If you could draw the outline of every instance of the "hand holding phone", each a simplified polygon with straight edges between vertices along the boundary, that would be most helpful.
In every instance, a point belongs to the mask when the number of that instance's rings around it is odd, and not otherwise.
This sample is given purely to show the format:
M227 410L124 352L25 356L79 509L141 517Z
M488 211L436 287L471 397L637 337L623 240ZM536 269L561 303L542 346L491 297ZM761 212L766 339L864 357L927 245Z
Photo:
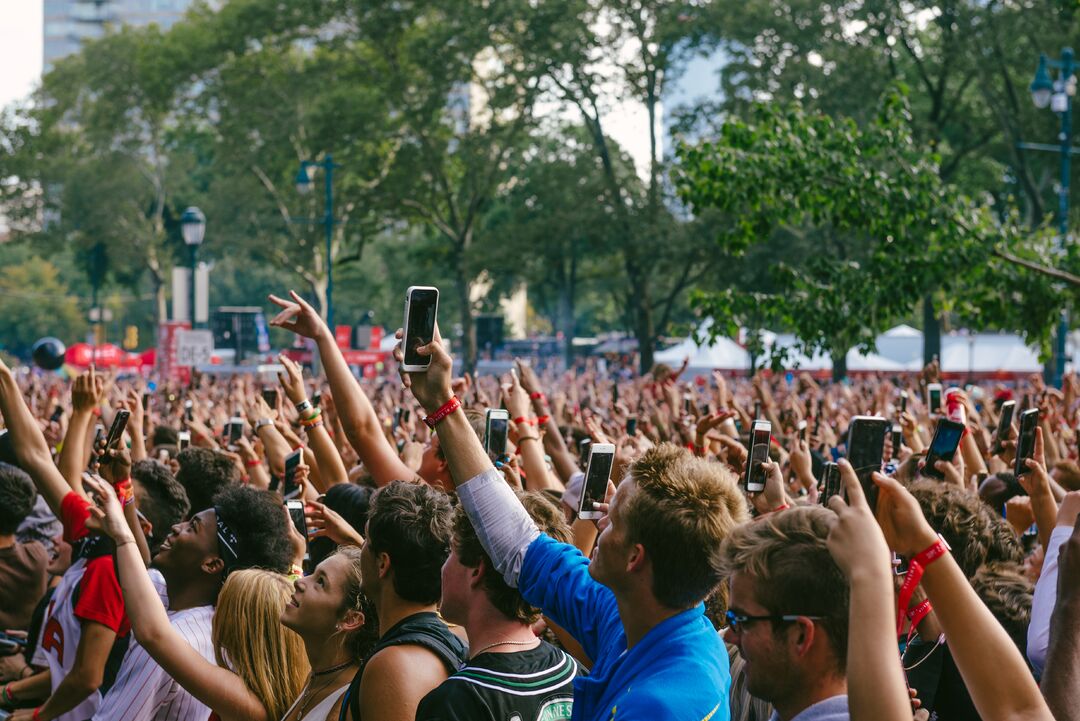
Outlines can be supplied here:
M604 502L611 469L613 464L615 449L613 444L594 443L589 445L589 458L578 511L579 518L590 520L595 520L600 518L604 515L602 511L596 510L596 505Z
M1015 458L1014 475L1019 476L1029 472L1025 461L1034 456L1035 436L1035 431L1038 426L1039 418L1039 408L1029 408L1020 414L1020 425Z
M964 424L943 417L938 424L925 460L925 464L921 470L921 474L940 480L945 480L944 474L936 468L936 463L940 461L951 462L956 452L965 430Z
M885 437L891 426L885 418L874 416L855 416L850 423L847 442L847 458L858 478L871 510L875 511L878 494L878 489L871 477L872 473L881 471Z
M416 286L409 286L406 295L402 345L403 357L402 369L407 372L417 372L426 371L430 364L430 356L423 356L416 352L416 349L432 342L436 325L439 291L436 287Z
M286 500L296 498L299 494L301 490L296 481L296 471L300 464L303 453L303 448L299 448L286 456L284 464L283 496Z
M489 457L496 461L505 459L507 448L507 438L509 422L509 414L508 410L488 408L486 412L484 445Z
M762 465L768 459L769 445L771 437L771 422L762 420L756 420L752 423L750 440L751 444L744 474L744 484L746 492L759 493L765 490L766 475Z

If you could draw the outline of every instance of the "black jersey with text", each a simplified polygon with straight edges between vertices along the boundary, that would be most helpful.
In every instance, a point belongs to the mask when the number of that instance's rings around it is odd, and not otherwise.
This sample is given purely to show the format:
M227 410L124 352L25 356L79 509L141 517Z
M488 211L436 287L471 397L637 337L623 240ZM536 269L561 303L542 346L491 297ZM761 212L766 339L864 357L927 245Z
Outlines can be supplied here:
M460 670L424 697L417 710L416 721L570 721L573 694L572 681L581 672L576 661L560 649L543 641L534 649L508 653L483 653L472 659Z

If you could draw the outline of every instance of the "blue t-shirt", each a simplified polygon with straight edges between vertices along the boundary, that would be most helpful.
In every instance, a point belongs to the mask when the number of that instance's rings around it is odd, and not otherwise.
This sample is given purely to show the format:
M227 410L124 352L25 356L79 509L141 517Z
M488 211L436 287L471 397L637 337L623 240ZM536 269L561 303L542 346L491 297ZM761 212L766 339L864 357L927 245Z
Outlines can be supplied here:
M703 603L655 625L629 652L614 593L588 575L588 560L574 547L542 534L528 546L518 581L520 594L579 641L594 663L589 675L574 679L573 721L727 721L730 717L729 698L730 678L728 656L722 641L705 616Z

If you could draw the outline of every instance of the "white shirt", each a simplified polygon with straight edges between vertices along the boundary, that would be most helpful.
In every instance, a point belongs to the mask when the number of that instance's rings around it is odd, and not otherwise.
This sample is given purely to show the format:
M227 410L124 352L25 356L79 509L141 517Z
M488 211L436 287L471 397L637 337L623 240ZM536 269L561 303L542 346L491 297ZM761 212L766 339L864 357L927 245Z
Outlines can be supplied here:
M192 696L170 677L133 637L125 655L114 685L104 697L92 721L206 721L210 714L210 709ZM211 663L216 663L212 640L213 606L203 606L169 613L169 621L187 643Z
M1058 579L1058 564L1060 549L1064 542L1070 538L1073 530L1072 526L1061 525L1054 528L1049 539L1040 576L1035 586L1027 637L1027 652L1028 658L1037 675L1041 675L1044 668L1048 646L1050 621L1056 602Z

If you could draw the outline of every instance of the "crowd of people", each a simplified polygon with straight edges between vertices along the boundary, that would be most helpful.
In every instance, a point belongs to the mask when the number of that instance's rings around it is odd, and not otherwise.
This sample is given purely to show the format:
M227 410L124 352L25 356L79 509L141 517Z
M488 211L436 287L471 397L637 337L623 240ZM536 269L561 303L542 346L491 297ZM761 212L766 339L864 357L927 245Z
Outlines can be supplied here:
M359 381L316 311L296 294L271 300L281 310L271 323L314 342L322 369L315 379L283 355L279 375L196 376L189 384L118 378L92 370L72 378L0 365L0 717L20 721L282 721L839 720L1080 720L1080 379L1070 374L1059 391L1033 379L944 389L966 427L952 460L927 460L927 450L945 414L927 391L942 381L933 363L919 375L819 385L809 375L685 378L685 368L656 367L643 376L590 363L568 371L539 370L520 359L506 376L454 376L451 357L439 334L416 351L431 363L424 370ZM846 460L848 429L858 415L889 419L881 466L863 475ZM616 449L603 502L582 501L591 446ZM999 415L1009 400L1040 411L1031 453ZM771 422L761 491L746 487L757 418ZM503 408L510 420L506 451L490 452L485 411ZM116 443L107 436L118 415L128 419ZM842 493L828 492L823 480L838 470Z

